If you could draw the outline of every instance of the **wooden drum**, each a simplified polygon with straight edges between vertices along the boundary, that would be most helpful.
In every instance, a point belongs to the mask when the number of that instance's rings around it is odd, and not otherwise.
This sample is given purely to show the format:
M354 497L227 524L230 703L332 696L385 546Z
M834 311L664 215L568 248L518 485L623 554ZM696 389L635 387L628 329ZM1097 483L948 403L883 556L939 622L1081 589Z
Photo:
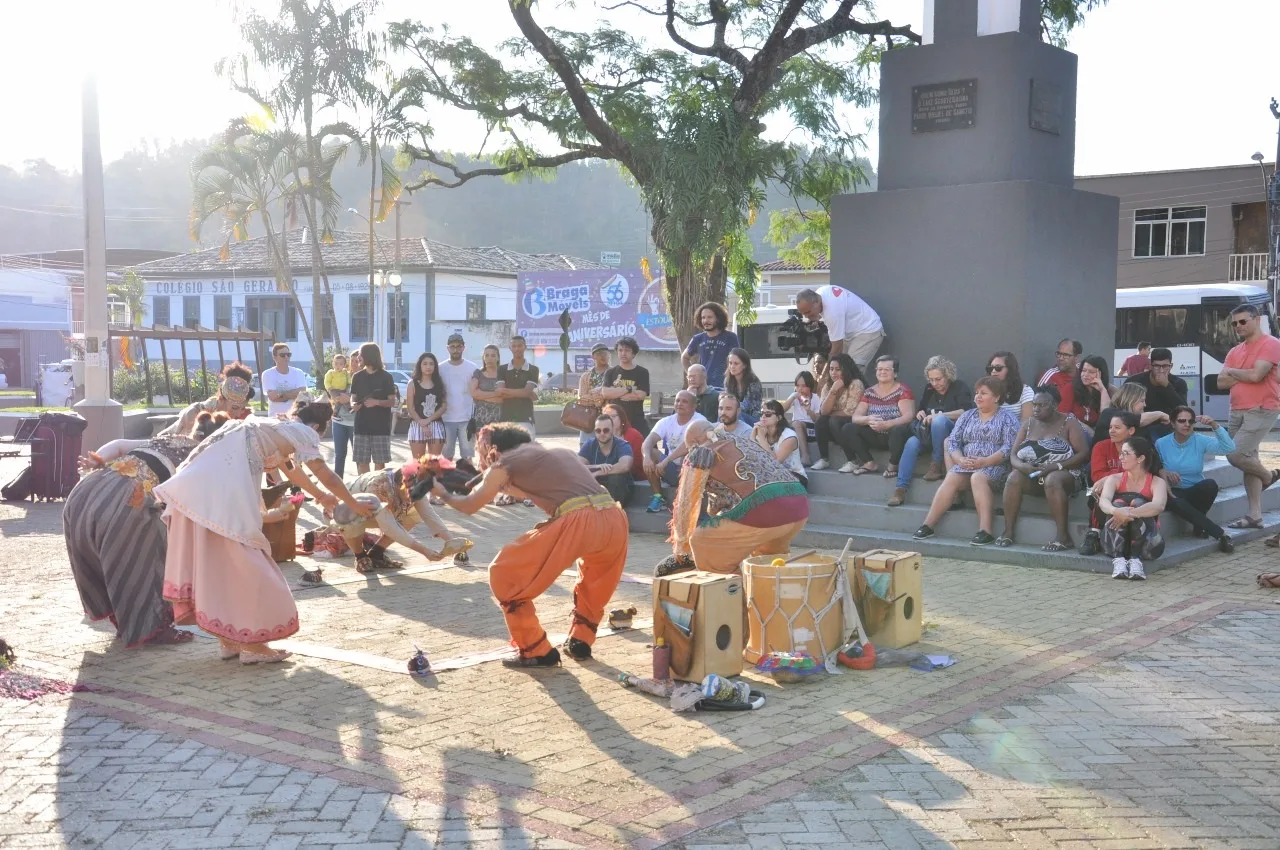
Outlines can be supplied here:
M780 556L753 556L742 562L749 634L744 656L749 663L756 663L762 655L772 652L805 652L819 659L840 646L843 630L843 606L839 576L841 571L837 559L815 554L782 566L773 566L772 562Z

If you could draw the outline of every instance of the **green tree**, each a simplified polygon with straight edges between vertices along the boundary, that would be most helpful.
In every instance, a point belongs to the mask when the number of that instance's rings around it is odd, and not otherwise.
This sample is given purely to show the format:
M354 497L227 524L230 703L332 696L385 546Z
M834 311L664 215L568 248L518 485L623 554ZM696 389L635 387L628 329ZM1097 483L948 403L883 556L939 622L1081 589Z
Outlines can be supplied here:
M432 184L456 188L479 176L539 175L577 160L600 159L617 163L637 185L651 216L653 241L664 268L667 299L682 343L693 334L693 308L703 300L723 301L730 275L744 305L749 305L757 274L745 231L754 223L770 180L778 181L798 204L806 197L821 203L866 179L856 157L862 138L843 126L836 111L842 104L868 105L878 96L868 74L884 51L920 41L911 28L875 18L868 3L854 0L631 0L608 7L613 17L592 31L547 29L535 19L538 0L508 0L508 10L520 33L492 54L469 39L410 22L392 26L391 39L417 61L410 77L426 96L478 116L503 143L490 166L462 169L451 156L422 144L411 151L429 170L410 189ZM648 15L661 26L669 42L653 45L618 23L618 10ZM1046 20L1069 28L1096 0L1046 0ZM542 151L531 139L552 138L558 150ZM766 121L797 132L766 132Z

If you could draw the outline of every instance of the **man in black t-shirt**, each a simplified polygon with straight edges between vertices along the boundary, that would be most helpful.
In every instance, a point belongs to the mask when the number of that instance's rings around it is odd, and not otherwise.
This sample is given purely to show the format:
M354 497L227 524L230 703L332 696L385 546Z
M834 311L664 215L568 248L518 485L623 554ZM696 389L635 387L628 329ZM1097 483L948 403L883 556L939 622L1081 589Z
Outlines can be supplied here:
M359 474L368 473L371 460L375 469L382 470L391 459L390 442L392 411L398 392L391 375L384 369L380 350L377 344L370 342L360 346L363 369L353 376L350 391L351 405L354 415L353 457Z
M523 336L518 335L511 337L510 348L512 357L510 363L499 367L498 378L504 383L502 408L504 421L516 423L524 426L536 437L534 410L540 373L538 366L525 362L526 342Z
M648 370L634 363L639 350L638 342L632 337L621 337L615 347L620 364L609 369L606 373L601 393L606 400L619 403L625 412L631 425L647 437L650 429L644 414L644 400L650 393L650 379Z
M1172 422L1177 408L1188 404L1188 386L1184 379L1172 374L1173 360L1171 350L1167 348L1157 348L1150 351L1151 364L1149 370L1130 377L1126 382L1143 386L1147 392L1145 407L1146 411L1159 411L1168 414ZM1157 423L1147 427L1153 441L1173 431L1171 426Z

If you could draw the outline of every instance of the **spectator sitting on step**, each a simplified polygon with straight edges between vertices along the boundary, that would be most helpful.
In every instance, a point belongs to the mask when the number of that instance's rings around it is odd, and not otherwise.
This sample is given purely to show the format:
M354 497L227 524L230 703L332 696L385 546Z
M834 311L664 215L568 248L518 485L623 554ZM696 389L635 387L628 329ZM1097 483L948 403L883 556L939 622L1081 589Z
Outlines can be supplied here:
M934 537L934 526L952 506L958 494L966 489L972 491L979 518L979 530L971 540L971 545L984 546L996 542L991 530L994 524L996 495L1009 470L1009 457L1020 426L1015 417L1000 407L1004 389L1000 379L987 376L976 381L974 400L976 408L965 411L960 417L946 443L947 454L953 465L935 494L925 521L913 535L917 541Z
M633 478L631 474L634 459L631 447L625 440L615 434L615 425L612 417L602 413L594 423L594 434L579 451L579 457L598 482L602 484L613 498L625 508L631 498Z
M1148 440L1135 437L1125 441L1119 452L1121 472L1105 478L1098 502L1098 509L1109 518L1103 528L1103 549L1113 560L1112 579L1146 580L1143 561L1155 560L1163 553L1165 546L1158 519L1167 502L1169 486L1160 475L1161 467L1160 457Z
M821 399L816 391L817 381L810 371L801 371L794 382L795 390L781 405L783 409L792 411L791 427L795 430L798 443L797 452L802 466L807 467L810 463L808 444L816 439L816 422L821 413Z
M812 358L809 365L809 370L812 374L817 384L817 392L821 393L826 384L827 380L826 374L829 361L829 356L822 353L815 353Z
M1141 386L1146 389L1146 410L1163 412L1172 418L1177 407L1188 404L1188 387L1185 380L1173 374L1173 355L1169 348L1155 348L1151 353L1148 371L1131 375L1125 383ZM1165 425L1148 426L1154 437L1158 439L1170 433L1173 428Z
M957 380L957 368L953 362L943 356L933 356L927 362L924 371L928 384L913 421L895 426L889 433L891 459L898 456L897 486L887 504L895 507L904 503L919 453L922 448L931 452L931 463L924 477L924 481L937 481L945 477L946 469L943 461L946 439L961 414L974 406L972 390L962 381Z
M644 471L651 488L651 498L647 508L648 513L658 513L668 509L662 491L663 482L673 488L679 486L681 462L686 453L685 432L691 423L708 421L695 410L693 394L686 390L676 393L674 405L676 412L659 420L644 440L641 454Z
M750 426L758 420L763 404L763 389L761 383L753 371L750 356L743 348L734 348L728 355L724 385L725 391L735 396L741 404L741 416Z
M1124 360L1118 373L1118 377L1131 377L1148 371L1154 358L1152 356L1152 343L1145 341L1139 341L1136 354L1131 355Z
M718 414L715 427L718 432L746 436L750 436L753 427L741 417L741 406L737 398L730 393L725 392L719 395L718 406Z
M1101 550L1100 535L1102 519L1097 507L1097 500L1102 488L1102 482L1109 476L1121 471L1119 456L1120 449L1124 442L1134 436L1140 424L1140 416L1136 413L1124 411L1112 415L1108 431L1108 439L1096 442L1092 445L1089 473L1092 485L1087 498L1087 503L1090 509L1090 527L1078 552L1086 556L1096 555Z
M1073 387L1083 349L1082 344L1076 340L1065 338L1059 341L1055 351L1055 359L1056 365L1044 372L1036 386L1052 385L1056 387L1061 395L1060 410L1064 413L1071 413L1074 405Z
M1127 411L1139 414L1140 420L1139 428L1135 436L1151 439L1150 431L1153 427L1169 424L1170 418L1168 414L1163 412L1146 410L1147 391L1139 384L1125 383L1112 394L1110 406L1102 411L1091 438L1091 443L1096 443L1107 439L1111 417L1117 413Z
M601 410L602 414L609 416L613 423L613 434L626 442L632 450L633 460L631 470L632 475L635 480L646 481L647 477L642 464L634 459L643 456L643 448L644 436L636 429L630 425L627 415L621 405L611 403L605 405Z
M816 426L818 458L811 468L819 471L828 468L830 443L834 440L839 443L847 458L852 459L853 455L848 442L848 433L852 428L852 418L861 401L864 391L864 384L861 372L848 354L837 354L831 358L826 370L827 384L822 394ZM848 468L852 469L851 463L845 463Z
M881 355L875 359L875 383L867 387L853 417L849 444L853 456L839 471L859 475L879 471L871 452L872 448L890 449L890 433L896 426L913 423L915 415L915 397L909 387L898 380L899 362L895 356ZM884 477L896 477L899 457L891 453Z
M1087 357L1082 361L1072 386L1072 405L1069 411L1087 428L1095 428L1099 420L1101 411L1111 406L1108 364L1104 358L1095 355Z
M1186 405L1175 408L1173 419L1173 432L1159 439L1155 445L1164 468L1161 475L1169 485L1169 499L1165 509L1191 524L1199 537L1211 537L1218 540L1220 551L1228 555L1235 550L1231 539L1222 528L1207 517L1219 491L1219 485L1214 479L1204 477L1205 458L1215 454L1228 455L1236 450L1236 445L1226 429L1207 416L1197 416L1192 408ZM1212 435L1193 432L1196 421L1214 430Z
M708 384L707 369L700 364L694 363L687 368L685 373L687 390L695 395L695 409L707 419L712 421L718 417L719 394L723 391Z
M1015 355L1008 351L998 351L990 357L984 370L984 374L1001 379L1005 388L1005 394L1001 405L1002 409L1012 414L1022 422L1026 422L1032 414L1033 387L1025 384L1020 373L1020 366Z
M784 464L808 490L808 479L799 454L799 443L798 432L787 426L782 403L775 400L769 400L764 403L761 420L752 428L752 437L761 447L771 451L776 459Z
M1074 547L1068 524L1069 500L1072 494L1085 488L1087 466L1090 456L1088 439L1078 420L1057 410L1060 397L1056 387L1047 385L1037 388L1034 398L1032 418L1023 423L1015 440L1011 462L1012 470L1005 486L1003 498L1004 530L994 543L1001 548L1012 545L1023 496L1029 493L1046 497L1056 527L1056 538L1041 548L1047 552L1059 552Z

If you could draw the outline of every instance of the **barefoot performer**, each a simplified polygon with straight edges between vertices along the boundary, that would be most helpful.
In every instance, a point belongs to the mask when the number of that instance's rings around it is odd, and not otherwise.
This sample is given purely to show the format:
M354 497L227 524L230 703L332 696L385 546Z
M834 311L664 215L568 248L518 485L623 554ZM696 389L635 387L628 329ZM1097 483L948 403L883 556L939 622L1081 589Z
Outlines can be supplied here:
M471 515L481 510L500 491L531 500L551 517L500 549L489 570L491 588L502 611L519 655L502 663L510 667L551 667L560 663L560 652L552 646L535 613L533 600L545 592L564 571L578 562L579 578L573 592L574 609L566 652L576 660L589 660L598 625L620 580L627 556L629 526L625 513L569 449L549 449L532 442L529 432L511 423L484 425L476 439L476 456L483 474L481 482L466 496L453 495L437 480L432 491L455 509Z

